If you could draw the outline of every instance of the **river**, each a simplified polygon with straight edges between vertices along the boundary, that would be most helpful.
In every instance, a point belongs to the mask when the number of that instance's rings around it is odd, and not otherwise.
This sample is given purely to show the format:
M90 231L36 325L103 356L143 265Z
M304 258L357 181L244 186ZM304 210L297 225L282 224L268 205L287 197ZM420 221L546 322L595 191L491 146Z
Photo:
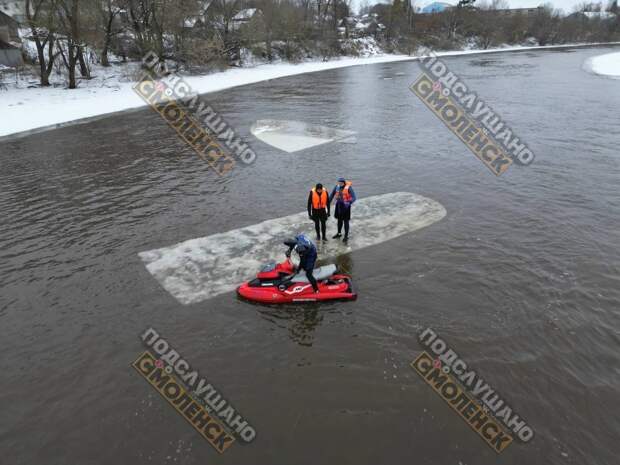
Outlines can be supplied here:
M580 464L617 464L620 385L620 91L618 82L582 70L585 59L613 49L601 47L452 57L444 61L505 119L537 156L529 167L512 166L502 177L493 176L408 88L421 71L415 62L368 65L278 79L204 96L255 149L258 161L221 177L213 173L152 110L148 109L0 143L0 336L2 356L0 447L6 464L283 464ZM393 192L414 192L439 202L447 211L445 218L424 229L339 257L337 263L352 275L359 296L356 301L267 308L241 301L231 292L188 305L181 304L149 274L138 253L304 211L308 191L317 181L332 187L338 175L350 178L359 198ZM220 456L130 365L145 349L139 335L151 326L213 383L256 429L258 437L249 445L235 444ZM498 456L409 366L422 349L416 334L430 326L531 426L536 436L527 443L516 441ZM259 119L294 120L356 132L355 143L333 143L287 154L252 137L250 127ZM366 234L356 228L353 206L352 236Z

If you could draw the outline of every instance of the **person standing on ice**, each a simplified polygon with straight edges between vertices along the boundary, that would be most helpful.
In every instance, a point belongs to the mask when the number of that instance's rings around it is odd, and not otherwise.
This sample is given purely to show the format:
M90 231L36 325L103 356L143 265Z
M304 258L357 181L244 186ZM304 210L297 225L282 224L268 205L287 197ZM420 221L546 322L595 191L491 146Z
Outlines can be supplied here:
M350 181L346 181L344 177L340 177L329 198L329 205L335 199L336 201L334 217L338 220L338 226L337 234L332 237L335 239L341 237L342 226L344 225L344 230L345 234L343 240L346 244L348 240L349 234L349 224L351 213L351 205L357 200Z
M317 241L321 240L321 232L322 234L322 240L327 242L326 233L326 223L327 219L330 215L330 210L329 197L327 191L324 189L322 184L318 183L310 192L307 203L308 216L315 222L315 229L317 237Z
M290 257L292 250L295 249L299 255L300 261L297 271L305 270L306 277L312 286L315 293L319 293L319 290L317 282L313 275L313 271L317 257L317 249L313 242L304 234L300 234L291 239L284 241L284 244L290 248L286 253L286 257Z

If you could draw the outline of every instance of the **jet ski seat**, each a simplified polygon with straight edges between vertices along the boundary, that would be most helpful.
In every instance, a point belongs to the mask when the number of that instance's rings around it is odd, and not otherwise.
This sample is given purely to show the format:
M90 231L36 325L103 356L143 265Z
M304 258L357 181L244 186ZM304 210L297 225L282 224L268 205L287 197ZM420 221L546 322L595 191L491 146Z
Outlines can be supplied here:
M337 269L336 265L331 264L316 268L313 271L313 276L317 281L325 279L331 276L336 273ZM307 283L309 282L305 274L305 271L302 272L295 275L291 280L291 282L300 283Z

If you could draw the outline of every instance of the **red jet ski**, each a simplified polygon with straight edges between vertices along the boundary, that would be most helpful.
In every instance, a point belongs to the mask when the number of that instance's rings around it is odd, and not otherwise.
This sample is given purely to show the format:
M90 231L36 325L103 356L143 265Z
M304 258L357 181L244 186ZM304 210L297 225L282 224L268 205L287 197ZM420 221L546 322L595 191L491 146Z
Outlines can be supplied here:
M255 279L247 282L238 287L237 291L240 296L251 301L274 304L300 302L309 302L333 300L355 300L357 295L353 290L350 276L342 274L336 274L337 269L336 265L328 265L313 269L313 275L318 282L319 292L315 293L304 272L293 275L295 267L288 256L285 261L280 263L270 262L262 267Z

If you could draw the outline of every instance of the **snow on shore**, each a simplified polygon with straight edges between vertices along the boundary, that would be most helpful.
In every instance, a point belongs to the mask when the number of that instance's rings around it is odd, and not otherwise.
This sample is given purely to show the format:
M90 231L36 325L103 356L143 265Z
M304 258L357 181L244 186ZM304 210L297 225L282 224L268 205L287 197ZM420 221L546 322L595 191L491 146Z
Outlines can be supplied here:
M70 124L75 124L113 113L143 107L145 104L132 89L133 82L115 82L113 85L101 84L97 87L92 85L72 90L57 87L47 88L10 88L6 90L0 89L0 137L19 134L24 135ZM239 68L202 76L183 77L195 92L202 94L287 76L321 71L351 66L411 60L418 59L412 56L388 54L365 58L345 58L324 62L307 62L299 64L265 64L250 68ZM438 56L450 56L536 49L571 47L576 45L563 45L561 46L520 46L497 49L438 52Z
M597 56L587 59L584 65L584 68L596 74L611 77L615 79L620 79L620 52L611 53Z

